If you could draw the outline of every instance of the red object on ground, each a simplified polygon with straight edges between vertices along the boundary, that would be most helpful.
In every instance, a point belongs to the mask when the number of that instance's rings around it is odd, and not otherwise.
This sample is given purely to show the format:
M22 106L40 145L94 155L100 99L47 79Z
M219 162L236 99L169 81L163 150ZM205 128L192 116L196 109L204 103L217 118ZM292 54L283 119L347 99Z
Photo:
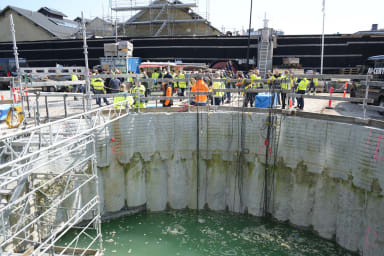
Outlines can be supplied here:
M346 82L344 88L344 92L343 96L345 99L346 95L348 86L348 82Z
M332 87L331 86L330 93L330 97L332 97L333 92L334 88ZM331 108L332 102L331 98L329 101L329 108Z
M14 103L18 102L17 101L15 91L14 87L13 89L12 87L12 91Z
M293 104L291 97L289 100L289 108L292 108Z
M111 139L112 142L115 142L115 138L113 136Z
M4 100L4 96L2 95L0 96L1 100Z

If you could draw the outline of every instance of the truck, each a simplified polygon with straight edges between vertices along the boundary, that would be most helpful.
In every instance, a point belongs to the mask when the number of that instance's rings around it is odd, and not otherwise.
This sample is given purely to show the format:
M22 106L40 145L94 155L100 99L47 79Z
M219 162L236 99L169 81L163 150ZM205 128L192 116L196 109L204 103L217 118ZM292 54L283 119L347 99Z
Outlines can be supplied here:
M384 107L384 55L375 56L369 57L367 61L362 70L362 74L372 75L373 79L370 80L368 94L368 98L373 100L373 105ZM351 97L365 98L366 91L366 87L364 83L353 81L352 87L350 93ZM378 111L382 114L384 114L384 111Z
M0 88L1 90L8 89L8 88L10 84L11 78L17 76L15 59L13 58L0 58ZM19 63L20 67L28 67L28 64L25 58L19 58Z

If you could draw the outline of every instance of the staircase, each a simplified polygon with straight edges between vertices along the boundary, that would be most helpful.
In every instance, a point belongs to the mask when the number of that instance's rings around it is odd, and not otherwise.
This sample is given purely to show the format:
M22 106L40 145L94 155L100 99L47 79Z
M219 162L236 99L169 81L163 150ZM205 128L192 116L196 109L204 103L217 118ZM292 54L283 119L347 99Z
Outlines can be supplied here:
M262 40L260 43L259 53L258 60L258 65L260 74L264 79L266 76L268 66L269 56L269 41L265 40Z

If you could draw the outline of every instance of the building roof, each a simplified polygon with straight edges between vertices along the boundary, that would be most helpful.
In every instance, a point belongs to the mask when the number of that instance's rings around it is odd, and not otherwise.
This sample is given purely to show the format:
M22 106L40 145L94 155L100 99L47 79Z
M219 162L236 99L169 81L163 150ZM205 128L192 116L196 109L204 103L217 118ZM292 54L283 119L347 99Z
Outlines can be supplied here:
M180 10L182 10L191 16L191 19L200 20L205 20L205 19L198 14L194 12L193 11L191 8L184 8ZM168 0L158 0L151 2L150 6L151 5L166 4L182 4L184 3L179 0L170 1ZM135 21L145 14L147 12L149 12L148 8L144 10L142 10L137 13L125 22L126 23L128 24ZM213 26L212 26L210 22L206 20L206 24L212 28L213 29L217 31L221 34L221 33L218 29Z
M47 31L52 35L60 39L71 38L75 33L79 31L78 23L74 21L66 19L58 19L46 16L39 12L36 12L16 7L12 6L6 6L0 13L1 16L8 10L12 10L29 20L33 23Z

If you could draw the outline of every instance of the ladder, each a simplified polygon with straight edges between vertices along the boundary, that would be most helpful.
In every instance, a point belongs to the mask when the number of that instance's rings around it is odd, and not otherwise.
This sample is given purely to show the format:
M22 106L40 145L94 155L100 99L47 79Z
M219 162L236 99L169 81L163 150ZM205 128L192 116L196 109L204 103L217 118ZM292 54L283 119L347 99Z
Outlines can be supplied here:
M259 51L259 61L258 63L260 76L261 75L264 79L266 76L268 64L269 54L269 50L270 44L269 46L269 41L265 40L261 40Z

